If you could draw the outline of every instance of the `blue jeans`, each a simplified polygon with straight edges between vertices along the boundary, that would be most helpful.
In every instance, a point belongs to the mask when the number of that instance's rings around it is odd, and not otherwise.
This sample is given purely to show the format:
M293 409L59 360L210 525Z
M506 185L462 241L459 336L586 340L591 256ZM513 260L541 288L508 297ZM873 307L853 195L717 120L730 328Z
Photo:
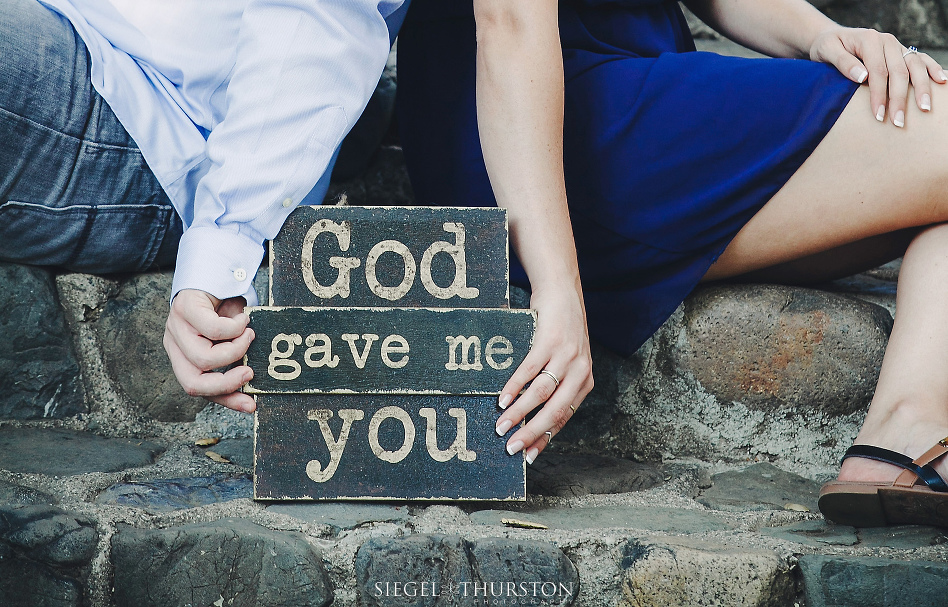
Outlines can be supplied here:
M46 266L91 273L127 272L173 266L182 229L178 215L134 143L101 96L91 87L87 49L68 21L33 0L0 0L0 260Z

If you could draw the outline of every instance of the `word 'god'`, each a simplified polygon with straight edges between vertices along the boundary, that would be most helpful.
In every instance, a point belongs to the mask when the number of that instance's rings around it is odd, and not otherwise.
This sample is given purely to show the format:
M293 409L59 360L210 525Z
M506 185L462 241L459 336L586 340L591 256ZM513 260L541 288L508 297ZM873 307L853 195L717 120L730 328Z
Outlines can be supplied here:
M380 241L371 248L365 258L364 272L367 285L372 293L381 298L392 301L399 300L410 291L418 273L427 292L439 299L458 297L462 299L473 299L479 296L479 289L467 285L467 265L465 251L465 226L459 222L444 222L443 230L454 235L454 243L439 241L432 243L424 252L419 266L409 248L402 242L392 239ZM304 281L308 289L319 298L329 299L337 296L344 299L349 297L351 288L351 272L362 265L362 260L356 257L331 256L328 261L330 266L337 270L336 279L331 285L323 285L317 281L314 271L314 247L318 236L327 232L335 236L340 252L349 252L352 235L352 224L348 221L335 222L328 219L322 219L315 222L305 235L302 248L302 272ZM387 253L398 256L404 268L401 282L396 285L382 285L376 271L380 258ZM453 260L455 268L454 280L447 286L439 286L432 277L432 261L437 254L447 254Z

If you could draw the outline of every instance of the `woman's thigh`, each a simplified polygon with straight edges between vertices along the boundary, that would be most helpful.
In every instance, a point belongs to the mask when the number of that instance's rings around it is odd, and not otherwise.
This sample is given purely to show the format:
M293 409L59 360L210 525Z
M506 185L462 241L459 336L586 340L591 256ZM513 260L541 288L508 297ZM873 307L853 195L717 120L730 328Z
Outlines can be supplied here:
M92 89L89 73L89 59L84 45L67 20L33 0L0 0L0 169L0 260L55 266L87 272L133 271L172 263L181 226L171 204L135 144L103 99Z
M867 86L858 90L834 126L813 153L777 194L742 228L707 274L705 280L728 278L806 258L847 245L904 229L948 221L948 91L948 87L933 85L933 111L925 114L910 102L905 128L897 128L888 119L880 124L870 111Z

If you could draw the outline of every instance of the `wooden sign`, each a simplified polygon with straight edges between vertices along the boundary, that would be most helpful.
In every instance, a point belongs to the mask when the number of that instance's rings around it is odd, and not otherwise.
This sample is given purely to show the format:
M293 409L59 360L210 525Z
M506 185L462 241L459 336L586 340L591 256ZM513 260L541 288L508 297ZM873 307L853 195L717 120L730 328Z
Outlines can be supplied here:
M509 307L508 250L506 210L495 208L406 207L354 207L314 206L296 208L271 244L270 265L270 305L289 306L456 307Z
M515 428L502 438L493 431L497 408L495 397L335 395L258 395L256 417L254 499L366 499L523 500L525 495L525 463L522 455L508 456L503 447Z
M489 309L341 308L258 307L248 309L256 337L246 354L255 377L247 386L246 392L281 393L351 393L400 394L499 394L507 380L529 351L535 324L535 314L530 310Z
M255 374L246 391L255 392L254 499L336 500L341 499L522 500L526 499L524 455L508 456L504 445L516 426L501 438L493 431L499 411L496 395L530 349L535 322L533 311L509 310L507 212L497 208L300 207L290 217L270 248L270 307L248 308L256 337L246 357Z

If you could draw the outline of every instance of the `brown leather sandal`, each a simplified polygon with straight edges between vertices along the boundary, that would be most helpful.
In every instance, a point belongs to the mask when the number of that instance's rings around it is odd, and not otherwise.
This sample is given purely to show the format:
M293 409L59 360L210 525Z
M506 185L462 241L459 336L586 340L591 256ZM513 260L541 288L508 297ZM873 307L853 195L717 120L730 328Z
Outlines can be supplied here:
M835 481L827 483L821 488L818 505L825 518L835 523L859 527L915 524L948 527L948 483L932 468L931 463L948 454L948 436L914 461L900 453L868 445L855 445L849 448L843 458L862 457L895 465L906 469L891 483L880 483L849 481Z

